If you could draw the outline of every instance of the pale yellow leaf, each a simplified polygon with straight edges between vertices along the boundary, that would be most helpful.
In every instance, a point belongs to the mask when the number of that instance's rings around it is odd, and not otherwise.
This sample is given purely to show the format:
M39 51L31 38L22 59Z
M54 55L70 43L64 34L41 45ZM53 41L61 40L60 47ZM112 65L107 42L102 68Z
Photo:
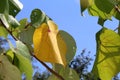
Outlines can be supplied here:
M56 24L52 21L48 21L46 25L46 23L44 23L39 27L35 30L33 37L34 51L34 55L39 59L42 61L53 63L58 63L64 65L62 66L66 66L66 57L65 59L66 53L66 45L60 34L58 35L57 35L59 30L58 29Z

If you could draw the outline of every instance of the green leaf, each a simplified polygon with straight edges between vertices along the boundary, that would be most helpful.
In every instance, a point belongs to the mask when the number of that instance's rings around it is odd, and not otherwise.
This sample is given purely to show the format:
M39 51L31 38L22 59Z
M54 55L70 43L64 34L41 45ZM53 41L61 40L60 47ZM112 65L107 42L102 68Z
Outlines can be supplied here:
M45 14L45 13L38 9L34 9L31 14L31 17L30 15L32 25L37 28L38 27L43 23L44 23L49 20L51 19Z
M8 33L4 27L2 26L0 26L0 36L6 38L7 38Z
M120 73L120 66L119 68L120 64L120 36L118 34L111 30L104 28L103 28L96 34L97 48L96 59L94 65L94 66L92 71L96 77L96 78L100 78L102 80L111 80L113 76L115 76L119 71Z
M5 14L0 14L0 18L3 23L6 27L7 28L11 27L10 26L14 28L20 25L18 21L12 16L10 15L6 16Z
M52 76L49 76L47 80L60 80L54 75L50 75Z
M20 41L16 41L16 47L15 51L17 51L14 53L18 53L22 55L30 60L31 60L31 57L28 49L27 46Z
M9 49L6 53L7 56L10 62L12 63L14 59L14 55L13 51Z
M102 11L109 14L114 7L114 3L110 2L111 1L113 0L95 0L95 3L97 7L98 8Z
M120 9L119 11L120 5L116 5L114 9L113 7L113 11L112 9L111 13L116 19L120 20L120 12L119 14Z
M16 56L18 61L16 62L17 64L16 65L20 70L22 75L24 73L26 76L26 80L32 80L32 76L33 72L32 65L29 59L28 59L20 54L16 53L15 56Z
M66 58L68 65L69 63L73 58L75 56L76 50L77 48L76 43L74 39L71 35L64 31L60 30L58 34L59 35L60 34L65 42L67 46L67 51Z
M3 0L5 1L1 0L0 3L0 14L8 14L9 12L9 7L8 0Z
M66 68L65 68L61 66L60 70L61 69L59 72L59 73L64 79L65 80L80 80L78 75L75 70L72 69L67 66ZM52 75L47 79L50 80L59 80L56 76Z
M99 25L104 26L104 21L105 23L106 19L103 19L99 17L98 22Z
M9 0L9 14L15 17L18 13L23 7L22 3L18 0ZM2 2L1 1L1 3L2 3Z
M10 26L14 28L18 27L20 24L19 23L13 16L9 15L7 20Z
M88 8L89 4L88 0L80 0L81 12L82 15L84 11Z
M22 55L30 60L31 60L31 57L28 49L27 46L20 41L18 41L20 40L16 41L16 48L14 48L14 47L10 41L8 40L9 45L11 49L14 53L17 53Z
M21 77L20 72L16 66L12 65L9 61L6 56L2 55L0 55L0 80L17 80L15 79L20 80L21 80Z
M25 18L19 21L20 24L18 28L21 30L23 30L28 23L27 18Z
M9 24L5 15L6 14L0 14L0 19L6 27L7 28L9 28Z
M14 29L12 32L13 35L18 38L20 37L20 33L24 30L26 30L25 26L28 24L27 19L25 18L19 21L19 23L20 25L17 27L12 29ZM28 25L28 27L29 27L29 26Z
M35 27L29 26L28 28L24 30L19 33L20 37L20 40L25 43L29 45L30 43L30 45L33 44L33 34L35 29L33 28Z
M1 0L0 3L0 13L3 14L9 15L9 14L15 17L18 13L23 7L23 5L18 1L20 0L3 0L5 1Z
M94 0L89 0L90 7L89 5L88 9L89 13L93 16L97 16L103 19L111 19L111 15L112 16L110 13L106 13L102 11L98 8L94 2Z
M60 76L61 74L65 80L80 80L78 75L75 70L72 69L68 67L64 68L62 68L60 72Z

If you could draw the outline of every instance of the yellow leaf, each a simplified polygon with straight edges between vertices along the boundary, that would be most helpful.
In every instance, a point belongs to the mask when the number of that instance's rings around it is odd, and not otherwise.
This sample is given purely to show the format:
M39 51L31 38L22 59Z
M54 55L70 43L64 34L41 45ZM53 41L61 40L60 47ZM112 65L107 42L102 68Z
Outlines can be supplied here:
M59 31L56 24L52 21L49 20L46 25L46 23L44 23L39 27L35 30L33 37L34 51L34 55L39 59L42 61L53 63L58 63L64 65L62 66L66 66L66 57L65 59L66 53L66 45L60 34L58 34Z

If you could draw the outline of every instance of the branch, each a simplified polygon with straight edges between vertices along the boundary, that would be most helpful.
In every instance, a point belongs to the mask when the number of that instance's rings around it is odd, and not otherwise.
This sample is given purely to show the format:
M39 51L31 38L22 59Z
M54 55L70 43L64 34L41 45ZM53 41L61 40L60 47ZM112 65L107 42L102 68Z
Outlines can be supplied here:
M15 41L19 40L12 34L12 32L8 29L7 28L4 24L0 18L0 22L7 31L14 39Z
M45 67L52 73L61 80L64 80L64 78L56 72L53 70L42 61L38 59L35 55L31 55L34 57Z
M45 69L47 69L53 74L61 80L64 80L64 78L56 72L53 70L47 65L42 61L40 60L34 55L30 52L30 55L34 57L45 67L47 68ZM7 28L4 24L0 18L0 22L3 26L13 38L15 41L19 40L11 33L13 32L8 29ZM32 24L30 22L29 24L24 27L26 28L30 25ZM0 63L1 63L1 62L0 61Z
M115 9L120 13L120 9L119 9L118 5L115 5Z

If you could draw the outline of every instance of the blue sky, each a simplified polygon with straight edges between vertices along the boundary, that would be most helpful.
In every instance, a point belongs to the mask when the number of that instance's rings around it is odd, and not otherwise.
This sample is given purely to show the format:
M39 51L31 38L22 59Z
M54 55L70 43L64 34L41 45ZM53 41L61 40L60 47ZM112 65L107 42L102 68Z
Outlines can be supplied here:
M44 12L50 17L51 17L58 26L60 30L62 30L66 31L73 36L76 42L77 46L77 54L78 54L84 49L88 50L86 51L91 51L91 57L95 56L96 50L95 33L99 30L101 29L101 25L100 27L97 23L97 19L99 18L91 16L90 16L86 10L84 14L86 16L82 17L80 13L80 9L79 0L28 0L30 1L26 0L20 0L23 4L24 5L22 11L17 15L17 19L19 20L23 18L27 18L30 19L30 15L32 10L36 8L38 8L42 10ZM114 18L113 21L109 21L105 23L105 26L109 27L111 29L115 29L117 27L118 21L116 23L116 21Z

